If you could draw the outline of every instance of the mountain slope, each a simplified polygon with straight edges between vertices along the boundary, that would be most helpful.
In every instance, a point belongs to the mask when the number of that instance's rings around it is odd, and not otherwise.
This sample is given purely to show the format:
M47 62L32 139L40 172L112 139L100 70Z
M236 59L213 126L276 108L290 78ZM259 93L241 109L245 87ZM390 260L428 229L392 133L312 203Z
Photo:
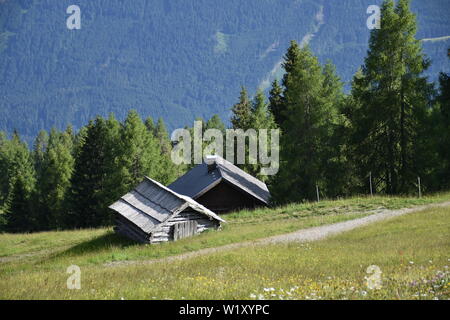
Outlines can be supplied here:
M348 82L365 57L369 32L366 26L366 8L372 4L381 4L380 0L346 0L342 1L310 0L230 0L225 2L216 0L175 1L154 0L150 1L138 0L131 1L109 0L94 1L82 0L75 1L81 10L81 30L69 30L66 26L67 8L73 1L2 0L0 4L0 129L11 132L15 127L29 142L39 129L62 128L71 122L77 128L97 114L106 115L111 111L122 119L130 108L136 108L143 116L164 117L170 129L190 124L196 116L208 117L217 112L226 120L229 116L229 108L237 98L240 85L246 85L252 93L259 85L266 86L277 75L281 74L280 61L291 39L310 43L322 62L330 59L335 63L342 78ZM412 5L418 16L420 28L418 38L428 38L450 36L448 0L416 1ZM449 71L450 67L446 55L450 40L445 38L438 41L425 41L424 48L434 62L429 74L434 78L440 70Z

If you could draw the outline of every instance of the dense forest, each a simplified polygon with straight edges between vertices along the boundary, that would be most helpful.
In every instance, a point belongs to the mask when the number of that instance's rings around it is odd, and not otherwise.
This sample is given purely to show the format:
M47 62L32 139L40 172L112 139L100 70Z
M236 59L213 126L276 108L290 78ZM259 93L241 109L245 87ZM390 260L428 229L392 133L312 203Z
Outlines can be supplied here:
M373 192L388 194L411 194L416 192L418 180L420 176L423 193L450 189L450 74L441 72L436 83L429 80L425 73L433 65L424 53L423 43L417 39L417 21L410 9L408 0L385 0L382 6L381 29L372 30L364 63L354 75L348 94L334 64L330 62L321 63L311 46L292 41L284 56L282 66L284 70L282 80L273 80L268 94L258 89L252 97L244 86L234 104L229 107L231 128L250 129L277 128L281 131L279 172L274 176L258 176L260 165L243 164L242 169L268 182L274 205L315 199L318 186L323 199L369 193L370 175L373 185ZM173 145L162 117L155 123L150 116L143 121L136 110L131 110L123 121L118 121L112 113L106 119L99 115L77 131L70 126L63 130L40 131L30 149L16 130L11 136L0 132L0 224L2 231L14 232L102 226L112 224L108 205L139 182L145 174L167 185L188 169L187 165L175 166L170 158ZM204 122L203 129L215 128L224 132L227 126L217 114Z
M30 144L41 129L49 130L54 127L62 131L70 122L76 131L97 115L107 117L112 111L120 121L124 120L129 109L136 109L143 118L150 114L156 119L163 116L170 131L193 121L197 117L209 118L218 113L228 126L230 117L229 108L242 84L253 94L261 86L267 94L274 77L283 75L280 63L291 39L303 44L308 42L321 63L331 60L344 83L345 92L349 91L353 75L363 62L370 32L366 25L368 5L381 5L382 0L346 0L340 1L318 0L197 0L193 1L165 0L96 0L57 1L51 0L6 0L0 2L0 129L10 133L15 129L21 133L21 137ZM450 35L450 9L448 0L413 0L411 9L418 14L418 39L433 39ZM423 41L423 49L434 63L424 73L436 81L439 71L450 72L450 66L443 53L450 44L450 39ZM81 8L81 30L70 30L66 28L67 8L74 3Z

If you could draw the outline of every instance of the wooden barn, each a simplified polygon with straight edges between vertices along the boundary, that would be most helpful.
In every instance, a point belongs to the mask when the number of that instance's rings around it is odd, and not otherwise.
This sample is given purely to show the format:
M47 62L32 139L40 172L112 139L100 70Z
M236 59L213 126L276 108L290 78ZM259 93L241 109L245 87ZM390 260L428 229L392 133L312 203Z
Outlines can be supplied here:
M208 156L206 162L198 165L167 187L178 193L188 196L209 209L217 213L225 213L244 208L253 208L261 206L267 206L270 196L268 189L265 183L245 172L228 161L218 156Z
M159 243L184 238L198 234L208 229L216 229L220 227L221 223L225 221L214 213L187 196L181 195L155 181L147 177L136 188L122 197L116 202L109 207L116 212L116 222L115 231L141 243Z

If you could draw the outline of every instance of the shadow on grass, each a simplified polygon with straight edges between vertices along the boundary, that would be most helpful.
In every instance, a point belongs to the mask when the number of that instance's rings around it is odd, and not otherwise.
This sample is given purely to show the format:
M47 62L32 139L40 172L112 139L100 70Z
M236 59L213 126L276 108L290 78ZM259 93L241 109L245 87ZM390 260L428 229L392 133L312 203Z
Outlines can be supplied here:
M92 239L83 242L73 246L68 249L54 254L51 258L55 259L60 257L67 256L72 256L83 255L83 254L99 252L105 249L112 248L125 248L131 246L137 245L139 244L129 239L122 236L118 235L112 231Z

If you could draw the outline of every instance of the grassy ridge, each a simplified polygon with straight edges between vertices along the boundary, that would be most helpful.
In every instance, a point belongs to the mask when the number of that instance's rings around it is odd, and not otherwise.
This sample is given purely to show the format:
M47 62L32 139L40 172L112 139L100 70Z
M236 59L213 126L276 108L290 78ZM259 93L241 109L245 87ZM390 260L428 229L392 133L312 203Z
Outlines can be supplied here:
M40 233L29 235L0 235L0 287L0 298L6 299L17 298L140 298L144 299L179 298L205 299L240 298L311 298L315 297L330 298L417 298L414 286L409 286L409 282L436 277L436 271L444 271L450 246L448 241L450 218L449 209L435 209L410 215L348 233L331 239L310 244L292 244L256 248L251 247L223 253L194 258L181 262L159 263L149 266L135 265L106 268L103 263L115 260L146 259L166 256L207 247L269 236L315 225L320 225L367 215L367 211L383 208L396 208L447 200L450 196L443 194L421 199L399 198L357 198L339 201L292 205L287 207L237 213L227 217L229 222L222 231L203 234L194 238L156 246L146 246L136 245L116 236L108 229ZM364 279L366 267L375 263L388 278L384 280L383 289L372 292L365 288ZM68 290L66 286L66 268L72 264L80 265L82 272L82 290ZM429 293L421 298L446 297L449 288L443 286L434 297Z

